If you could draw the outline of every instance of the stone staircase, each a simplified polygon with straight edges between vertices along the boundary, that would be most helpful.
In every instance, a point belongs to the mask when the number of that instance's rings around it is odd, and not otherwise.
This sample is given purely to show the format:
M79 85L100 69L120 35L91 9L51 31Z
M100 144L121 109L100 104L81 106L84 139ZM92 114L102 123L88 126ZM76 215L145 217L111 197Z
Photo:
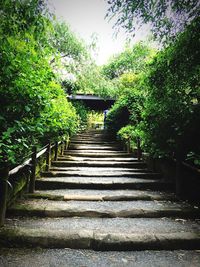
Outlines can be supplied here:
M177 252L182 249L189 254L188 260L191 256L191 250L200 250L200 225L199 221L200 215L199 208L186 202L180 201L172 192L175 185L162 180L161 174L149 172L144 162L139 162L132 155L122 151L118 144L109 140L106 134L102 131L93 130L80 134L72 139L69 148L57 161L53 162L49 172L44 172L41 179L36 181L36 194L28 194L14 204L7 212L6 226L0 230L0 245L6 247L31 248L35 247L60 249L65 248L73 249L75 254L80 249L91 249L94 256L100 255L95 251L144 251L168 251L174 250ZM120 264L115 266L136 266ZM143 265L146 266L166 266L162 265ZM196 258L200 259L200 253Z

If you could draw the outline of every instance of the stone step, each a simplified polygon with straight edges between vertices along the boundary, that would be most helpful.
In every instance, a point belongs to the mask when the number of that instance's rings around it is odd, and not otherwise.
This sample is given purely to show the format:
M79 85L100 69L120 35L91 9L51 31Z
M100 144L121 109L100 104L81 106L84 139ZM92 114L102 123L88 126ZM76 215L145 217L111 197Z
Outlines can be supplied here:
M78 144L82 145L80 144L84 144L88 145L86 144L93 145L91 144L98 145L111 145L109 146L115 145L119 146L119 144L114 141L109 141L111 142L106 141L96 140L97 139L93 140L89 140L77 139L71 139L70 141L70 145Z
M92 167L51 167L50 171L46 172L41 173L45 177L74 177L89 177L87 176L94 177L100 177L104 176L105 177L130 177L135 178L152 179L159 179L161 178L160 174L156 173L151 173L144 169L135 169L117 168L112 168Z
M52 161L52 166L59 167L71 167L75 166L80 167L107 167L118 168L119 166L122 167L126 167L141 168L145 168L146 166L147 165L143 162L135 162L137 161L132 162L128 162L118 161L119 162L113 161L100 161L96 160L95 162L94 159L91 163L91 161L82 161L78 160L74 161L67 160L63 161L64 160L61 160L57 161Z
M70 139L70 143L85 143L86 141L86 144L99 144L97 143L103 144L101 143L112 144L110 145L114 144L118 144L117 143L116 141L112 139L108 140L107 138L93 138L89 137L91 138L87 137L89 138L82 138Z
M108 150L104 151L103 149L87 149L87 151L80 149L79 151L78 149L74 150L68 149L70 150L66 150L65 153L83 153L83 154L85 153L100 154L109 156L109 154L115 155L117 157L119 155L123 156L128 155L129 157L134 154L128 154L128 153L124 151L114 150Z
M92 162L96 161L99 162L110 162L108 161L115 162L132 162L134 163L139 161L138 160L137 158L129 157L106 157L100 158L102 157L97 158L93 157L84 157L80 155L81 156L74 156L66 155L64 156L59 156L57 160L60 161L71 161L88 162ZM142 161L138 162L140 163L145 163Z
M100 150L95 150L97 151L91 150L84 151L80 150L66 150L65 152L64 150L64 155L68 156L72 155L70 156L93 157L99 158L110 157L115 157L113 158L122 157L129 157L133 156L134 158L134 155L129 153L123 152L125 151L120 152L116 151L115 152L111 151L105 151L107 152Z
M179 267L195 267L199 266L200 258L200 250L166 250L168 251L160 250L130 251L97 251L91 250L60 248L62 249L28 248L2 248L0 251L0 266L5 267L28 267L26 266L37 267L39 266L46 267L68 266L73 267L82 266L92 267L96 266L101 267L109 266L110 267L155 267L168 267L172 266Z
M109 136L109 134L104 131L100 130L96 130L95 132L95 130L91 130L89 131L81 132L76 135L77 136Z
M162 192L146 190L147 191L137 190L89 190L83 189L85 190L75 189L76 190L70 189L59 189L57 190L53 190L37 191L33 194L26 194L25 197L32 198L44 199L57 200L61 200L66 201L70 200L91 201L120 201L141 200L165 200L176 201L179 199L172 193Z
M116 138L114 138L108 135L102 134L104 135L98 134L86 134L88 135L84 134L85 135L81 134L83 135L79 135L73 136L69 139L72 140L90 140L90 139L95 141L96 140L105 140L106 142L113 141L117 142Z
M148 218L148 220L144 218L79 218L25 218L21 217L19 221L17 218L10 219L6 221L6 226L0 229L0 247L29 247L58 248L92 249L99 250L150 250L154 249L159 250L196 249L200 249L200 224L195 221L179 219L155 218Z
M94 178L88 177L47 177L36 180L36 189L40 190L57 189L97 189L101 190L116 189L140 189L147 190L145 189L157 190L161 190L165 191L174 189L174 184L167 182L162 181L153 179L152 180L142 179L137 178L137 179L132 178L106 177L92 177Z
M124 152L119 150L122 148L120 146L116 146L112 145L112 146L107 145L109 146L103 145L86 145L70 144L69 149L72 150L88 150L97 151L99 150L108 151L106 150L111 151L115 151Z
M75 137L70 138L73 140L75 139L76 141L77 139L80 140L80 139L85 140L95 140L93 141L98 140L100 140L111 141L109 140L113 141L113 139L108 136L105 135L95 134L90 135L92 134L88 135L90 134L85 135L87 134L83 135L79 135Z
M89 217L94 218L96 217L105 218L150 218L173 217L178 218L200 218L200 212L198 207L194 207L186 203L181 203L169 201L125 201L121 202L115 201L104 202L100 201L53 201L44 199L42 200L38 199L28 200L19 200L11 207L7 211L7 215L23 216L54 217Z

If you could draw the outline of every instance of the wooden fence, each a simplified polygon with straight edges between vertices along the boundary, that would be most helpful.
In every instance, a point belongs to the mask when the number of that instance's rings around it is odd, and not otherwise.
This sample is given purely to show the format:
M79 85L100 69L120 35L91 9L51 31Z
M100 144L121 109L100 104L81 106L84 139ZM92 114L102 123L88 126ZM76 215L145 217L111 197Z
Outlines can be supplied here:
M15 176L20 172L29 173L26 186L29 193L35 193L35 182L37 174L37 170L38 162L40 158L45 157L45 166L40 166L39 171L43 168L48 172L51 165L52 156L53 156L53 160L57 160L59 152L62 156L63 155L68 146L69 140L67 141L57 141L53 144L49 141L47 145L46 145L38 151L37 150L36 146L33 146L31 155L29 153L29 158L19 165L13 169L9 170L9 165L7 161L2 164L0 172L0 226L4 225L7 206L8 204L8 192L9 186L12 187L12 185L10 182L10 177Z

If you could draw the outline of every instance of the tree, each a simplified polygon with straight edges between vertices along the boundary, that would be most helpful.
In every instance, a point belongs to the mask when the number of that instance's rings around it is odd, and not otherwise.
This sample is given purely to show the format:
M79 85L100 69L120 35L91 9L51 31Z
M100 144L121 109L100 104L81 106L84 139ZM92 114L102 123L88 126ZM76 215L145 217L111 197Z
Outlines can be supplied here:
M130 47L131 46L126 46L124 51L121 53L112 57L108 63L108 64L104 65L102 69L103 74L110 79L119 78L122 74L127 73L131 73L131 72L136 74L139 73L144 70L148 62L155 53L153 49L152 49L144 43L140 42Z
M68 94L75 93L79 90L79 85L77 84L78 76L82 68L81 66L87 61L90 56L88 49L86 45L83 40L77 37L71 30L69 26L64 22L59 22L53 19L52 24L52 29L50 33L48 38L48 42L52 49L52 58L50 62L53 68L55 73L63 87Z
M47 38L47 33L44 29L50 26L50 22L51 14L49 13L44 0L28 0L24 1L16 0L18 1L10 0L0 0L0 8L1 20L0 22L1 36L7 36L21 35L22 38L28 31L30 35L33 35L35 40L39 41L40 45L38 48L42 49L43 47L48 45ZM26 41L29 41L26 35Z
M92 59L88 59L90 60L84 62L82 66L81 70L77 76L77 83L79 88L80 88L79 92L88 93L92 93L100 96L105 98L113 96L115 93L115 89L112 81L103 75L101 71L101 68L95 64L95 63Z
M162 51L156 56L153 62L150 66L150 71L146 80L146 88L147 94L145 100L145 106L143 114L143 120L141 127L143 130L146 149L154 156L172 156L175 151L181 149L183 158L190 151L196 151L200 152L197 145L200 133L199 120L200 107L199 109L200 93L199 87L200 83L199 74L200 60L200 36L199 31L200 23L200 19L196 18L178 38L175 43Z
M57 57L72 59L77 60L82 60L83 56L88 56L87 50L83 40L82 40L75 35L71 30L69 26L64 22L59 22L55 20L51 23L53 23L53 28L51 33L49 37L49 42L55 50L57 53ZM55 58L53 58L51 63L55 62Z
M0 81L0 98L1 102L0 109L0 162L6 158L12 163L21 162L26 155L30 152L30 144L36 144L41 145L45 142L47 138L56 138L65 133L70 133L75 130L78 123L78 119L74 108L67 100L64 92L58 82L50 62L52 56L56 54L56 50L48 42L52 27L51 17L42 1L38 0L29 0L25 1L17 0L0 1L1 7L0 34L0 54L1 58Z
M149 62L151 61L152 57L156 52L152 49L151 49L146 45L140 42L132 47L128 47L121 53L117 56L113 57L109 63L103 67L103 73L109 77L110 79L115 80L115 95L117 96L117 100L109 112L107 118L107 128L111 131L116 134L120 129L128 124L134 125L128 129L133 129L140 122L141 118L141 113L143 108L144 96L144 87L143 85L144 75L147 70Z
M176 34L180 32L183 32L186 26L190 24L192 20L200 15L200 2L197 0L162 0L164 1L156 0L107 0L109 7L108 11L107 16L112 18L116 16L116 21L115 26L125 28L127 32L134 34L138 27L144 24L149 24L155 37L160 40L164 42L175 41Z

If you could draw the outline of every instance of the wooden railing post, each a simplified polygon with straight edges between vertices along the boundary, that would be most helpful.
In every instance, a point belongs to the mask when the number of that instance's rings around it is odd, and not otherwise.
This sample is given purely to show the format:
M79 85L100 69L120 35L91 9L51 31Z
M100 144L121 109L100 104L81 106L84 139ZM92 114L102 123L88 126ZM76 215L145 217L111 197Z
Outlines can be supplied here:
M64 150L67 150L67 140L65 140L64 143Z
M51 142L49 141L48 143L46 157L46 166L45 170L48 171L49 171L51 163Z
M9 171L8 162L6 161L3 165L3 167L0 172L0 226L3 226L5 221L6 208L7 204L8 185Z
M137 155L138 161L141 161L142 154L141 147L141 142L139 136L137 139Z
M62 145L62 155L64 155L65 147L65 142L63 140Z
M29 193L34 193L35 189L35 184L36 172L37 156L37 149L35 145L32 150L31 168L30 182L29 185Z
M61 156L64 155L64 144L62 140L61 143Z
M58 141L56 141L55 144L55 150L54 161L57 161L58 157Z

